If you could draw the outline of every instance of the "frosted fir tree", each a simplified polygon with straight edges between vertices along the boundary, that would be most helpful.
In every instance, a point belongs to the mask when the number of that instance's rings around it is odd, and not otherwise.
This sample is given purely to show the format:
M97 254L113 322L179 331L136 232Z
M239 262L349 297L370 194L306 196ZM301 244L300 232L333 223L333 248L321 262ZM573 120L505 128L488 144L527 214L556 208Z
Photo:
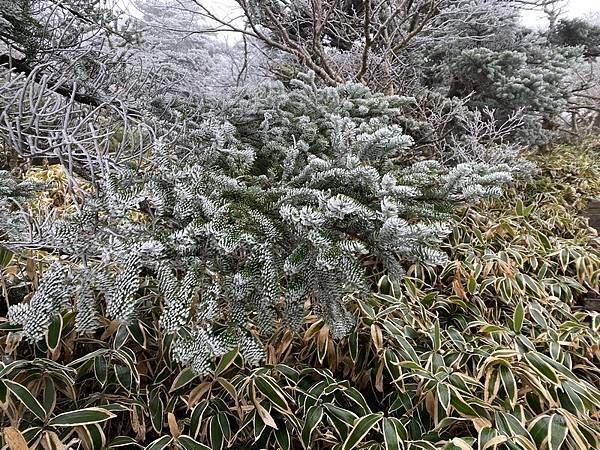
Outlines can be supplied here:
M2 241L9 242L17 241L25 236L28 228L27 221L27 203L34 198L36 192L42 188L41 183L19 179L6 170L0 170L0 246L2 246Z
M80 212L53 222L38 238L84 265L71 266L71 283L77 286L70 303L76 307L81 331L90 331L100 312L109 319L128 325L153 309L158 312L163 333L174 335L172 357L202 374L209 369L211 359L238 345L249 363L258 363L263 353L255 334L269 335L277 327L298 328L308 308L326 321L334 337L345 335L354 324L346 305L354 298L367 295L374 280L373 267L394 279L402 278L404 263L417 260L432 265L444 263L446 256L438 247L448 233L453 206L500 194L512 177L508 166L464 163L449 168L434 160L416 161L411 151L413 140L398 124L405 98L372 93L361 83L325 88L317 86L313 73L294 80L289 89L279 86L259 89L223 112L209 109L200 121L189 124L179 140L156 139L152 154L139 166L123 165L106 171L100 189L83 205ZM10 320L23 325L23 332L34 341L42 335L48 322L37 316L57 314L64 300L48 302L57 307L32 314L20 305L11 309Z
M571 49L554 49L525 43L521 49L496 51L485 48L476 48L463 51L452 63L451 67L455 75L455 80L452 88L454 94L461 95L472 92L471 102L474 106L494 108L498 112L499 118L505 118L520 107L528 124L527 129L533 131L566 109L571 92L568 84L570 72L574 66L575 58L580 51Z
M451 19L438 27L432 26L430 30L425 30L415 38L413 51L406 55L413 62L423 61L421 76L422 84L433 91L444 92L448 97L466 99L466 104L477 114L486 111L493 111L492 119L502 124L518 114L521 124L511 137L513 141L519 141L529 144L541 142L549 138L541 128L548 127L550 122L567 108L567 102L573 91L569 76L578 60L581 51L551 46L543 34L525 28L520 22L521 6L518 2L488 1L472 1L473 7L467 2L446 5L445 11Z

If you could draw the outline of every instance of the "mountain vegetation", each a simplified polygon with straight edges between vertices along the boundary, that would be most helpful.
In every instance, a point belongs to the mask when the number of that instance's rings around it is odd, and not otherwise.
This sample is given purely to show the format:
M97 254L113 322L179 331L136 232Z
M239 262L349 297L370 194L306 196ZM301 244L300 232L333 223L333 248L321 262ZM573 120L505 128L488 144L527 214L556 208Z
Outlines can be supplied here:
M511 449L592 449L600 447L600 315L582 301L600 286L600 242L583 211L600 196L599 90L597 72L598 26L579 19L553 20L558 0L386 0L236 1L238 9L225 16L212 3L199 0L137 0L128 4L103 0L0 0L0 345L0 407L1 443L7 449L336 449ZM529 8L545 10L551 19L549 29L531 30L520 24L520 13Z

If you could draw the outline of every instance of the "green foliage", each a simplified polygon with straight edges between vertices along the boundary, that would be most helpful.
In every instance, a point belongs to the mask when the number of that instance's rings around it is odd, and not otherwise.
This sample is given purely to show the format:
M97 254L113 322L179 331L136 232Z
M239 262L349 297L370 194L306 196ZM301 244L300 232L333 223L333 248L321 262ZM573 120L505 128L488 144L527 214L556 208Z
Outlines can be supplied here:
M568 212L574 208L579 211L585 209L589 200L597 198L600 192L600 160L599 156L600 142L596 136L576 146L568 145L560 145L550 152L541 154L531 154L530 158L538 163L541 171L535 180L535 184L528 186L527 195L527 200L544 204L557 204L553 206L567 216L564 225L559 228L562 232L570 233L582 227L570 228L568 222ZM551 224L557 224L554 220Z
M498 0L418 0L401 6L390 0L347 2L324 0L317 5L307 2L260 1L244 3L244 12L250 24L265 27L256 37L272 50L276 62L278 57L284 59L274 71L283 78L308 66L316 72L323 82L332 85L356 79L379 92L394 92L416 97L421 107L417 112L431 119L443 114L436 106L435 97L441 95L461 101L473 111L489 108L494 110L496 120L503 122L516 114L524 116L518 138L530 144L548 140L548 122L564 111L574 90L570 77L581 53L580 49L561 42L578 30L582 36L573 39L594 41L596 31L591 27L565 21L550 42L544 33L527 29L519 20L526 2ZM444 127L454 126L454 132L461 135L461 127L454 124L452 111L448 111ZM325 12L329 18L322 23L315 19Z
M0 18L0 37L3 41L8 42L16 47L25 54L31 56L37 52L35 48L39 43L42 28L39 22L35 17L29 0L2 0L0 3L0 11L2 11Z
M1 322L0 403L1 444L13 448L251 449L508 449L600 449L600 315L580 308L579 299L600 284L599 239L577 212L600 193L597 149L564 147L546 155L527 155L540 169L533 175L513 139L519 127L559 114L569 93L564 79L576 51L546 47L516 24L514 5L499 0L419 1L394 12L385 0L361 12L349 4L335 9L324 27L310 18L314 3L250 2L262 23L273 22L272 11L303 26L290 40L286 26L269 27L270 35L287 34L276 46L293 45L292 53L330 85L324 88L314 73L236 93L233 98L199 99L192 84L184 95L174 83L185 63L161 72L142 69L134 80L127 42L136 36L102 0L45 1L25 0L1 9L0 39L24 53L13 60L23 74L8 71L0 77L4 149L37 162L45 158L61 164L19 179L0 171L0 287L7 318ZM415 98L373 93L365 85L390 93L395 87ZM313 23L323 38L305 39ZM31 178L52 182L44 191ZM355 45L346 46L336 24ZM125 44L123 53L105 48Z
M27 180L21 180L13 176L8 171L0 170L0 242L5 241L11 241L15 239L21 239L28 229L26 214L24 211L19 211L19 205L32 200L37 192L42 189L43 184L34 182ZM14 253L4 246L0 244L0 271L9 264ZM7 281L0 283L0 295L3 297L8 297ZM5 303L8 305L8 298Z
M600 27L580 18L575 18L571 19L561 19L553 30L549 33L549 40L553 43L557 45L574 47L579 46L584 47L584 55L588 57L595 57L600 55Z
M8 48L2 50L2 54L10 48L23 54L30 64L36 59L48 61L49 57L55 57L65 50L78 48L86 40L78 33L103 34L114 34L130 38L134 37L129 31L128 21L123 18L118 8L99 0L66 0L56 4L45 2L41 0L0 0L0 39ZM121 23L117 23L117 18L121 18ZM11 55L19 59L21 55Z
M570 49L560 49L549 47L542 47L539 42L530 42L526 40L516 48L495 50L486 48L465 49L450 62L454 78L450 94L463 96L473 93L469 103L480 108L487 107L496 110L499 118L506 118L515 111L521 109L527 124L524 131L532 133L543 124L543 119L549 119L564 111L571 93L567 79L578 51Z
M350 296L346 306L356 322L347 336L334 340L328 323L316 315L308 315L299 335L277 324L274 335L266 342L266 365L250 368L237 347L221 354L203 377L172 361L173 336L161 333L161 315L143 299L138 305L144 311L127 324L101 320L97 333L84 336L76 331L76 314L67 310L53 317L43 340L31 344L19 341L20 327L3 323L5 351L15 359L0 368L0 399L4 407L4 420L34 448L41 439L81 439L85 449L142 445L150 447L260 449L268 448L403 449L467 448L528 449L548 448L577 449L597 448L600 441L600 396L597 372L600 356L600 315L579 310L576 303L582 292L599 285L600 257L597 240L573 206L573 196L582 201L598 194L598 168L594 150L562 148L543 156L532 156L540 171L528 184L516 186L501 197L464 210L445 245L450 261L437 269L415 261L407 267L407 276L395 281L383 275L372 294ZM175 294L185 287L166 277L159 282ZM587 174L573 179L574 172Z
M294 81L291 91L280 86L248 95L234 110L220 116L215 112L189 130L190 138L171 145L157 140L153 153L140 167L119 166L107 173L98 190L77 211L67 212L40 229L34 240L70 257L69 276L54 277L55 270L48 271L30 302L9 307L10 323L22 325L24 337L38 342L61 309L76 306L78 331L92 331L104 318L127 325L148 314L160 315L160 331L173 336L172 356L202 375L209 370L211 360L238 346L248 363L258 363L264 354L252 331L268 336L281 321L291 330L301 325L306 308L325 319L333 336L341 337L352 328L354 320L345 307L350 295L366 296L375 271L383 271L396 282L404 275L404 261L420 261L428 265L443 264L448 256L438 248L450 229L449 220L455 206L499 195L513 177L507 164L461 163L451 168L433 160L413 161L410 149L413 142L396 123L404 98L371 93L366 87L354 83L334 88L317 87L313 74ZM260 120L238 122L252 110Z

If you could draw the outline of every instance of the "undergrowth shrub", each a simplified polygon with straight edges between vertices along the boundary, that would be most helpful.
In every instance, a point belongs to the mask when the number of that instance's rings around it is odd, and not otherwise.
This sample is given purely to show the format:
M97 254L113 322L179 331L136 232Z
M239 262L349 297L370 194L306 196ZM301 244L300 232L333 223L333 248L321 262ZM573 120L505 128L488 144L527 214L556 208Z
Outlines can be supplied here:
M582 311L576 302L587 289L597 289L600 272L598 239L576 209L598 194L599 164L593 149L563 148L543 156L530 155L540 170L531 181L508 191L501 197L464 210L444 246L450 260L438 269L418 262L406 265L407 275L396 281L382 275L370 294L349 296L346 306L355 323L347 336L335 339L326 320L315 314L308 315L299 333L280 325L264 344L267 359L261 367L250 368L237 347L223 354L203 376L175 362L172 355L173 336L160 331L161 312L149 306L130 324L100 321L97 334L80 335L75 312L66 309L52 319L42 339L32 344L18 340L20 327L4 323L2 339L5 354L0 373L5 443L24 439L31 446L57 447L74 439L86 448L147 446L151 448L259 448L480 449L597 448L600 442L598 372L600 353L600 314ZM36 278L35 263L4 252L3 287L9 290ZM157 288L148 284L148 296ZM572 178L578 170L586 176Z
M157 137L151 153L138 164L113 162L99 157L98 165L107 165L94 186L91 180L77 180L85 189L79 206L39 217L34 210L21 247L47 250L49 267L30 301L9 306L8 319L20 327L23 339L40 342L55 316L68 308L76 310L76 331L91 334L107 320L126 327L149 315L159 314L158 333L172 335L171 356L200 375L210 371L210 360L238 347L248 363L258 364L264 355L255 335L268 336L280 324L292 330L301 325L307 309L323 318L336 339L348 333L355 322L345 307L349 295L366 296L378 271L397 281L404 275L403 261L419 261L429 265L443 264L447 255L438 248L449 230L454 208L498 195L512 179L512 169L507 163L463 162L449 166L432 159L415 160L411 148L413 141L398 124L405 98L373 93L358 83L323 89L310 73L292 82L292 87L267 87L244 97L232 111L210 110L188 125L183 138Z

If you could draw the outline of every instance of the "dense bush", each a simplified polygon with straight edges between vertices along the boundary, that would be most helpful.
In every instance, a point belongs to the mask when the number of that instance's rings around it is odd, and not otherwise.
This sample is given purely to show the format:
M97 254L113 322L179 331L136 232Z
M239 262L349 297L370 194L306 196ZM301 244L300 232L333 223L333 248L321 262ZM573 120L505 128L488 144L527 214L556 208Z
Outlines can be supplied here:
M595 57L600 56L600 26L581 19L578 18L574 19L562 19L551 32L549 37L552 42L564 46L572 46L570 47L580 46L584 48L584 55L587 57Z
M350 295L346 306L356 321L347 337L334 339L325 320L310 314L300 335L278 325L266 343L266 365L252 370L236 348L211 363L210 373L202 377L174 362L170 355L173 338L162 333L157 306L143 306L137 319L124 326L101 319L99 332L86 336L78 334L75 314L66 309L52 320L44 339L32 345L18 339L19 327L4 325L3 344L11 360L5 360L1 374L4 385L5 423L20 429L29 443L41 439L83 439L86 448L96 448L107 436L113 447L157 440L152 448L161 448L172 443L181 448L203 448L192 439L214 448L385 448L542 448L545 439L551 439L549 448L595 448L599 441L600 392L596 389L600 323L597 315L581 312L575 304L584 291L599 284L600 260L598 242L572 204L582 206L585 199L598 194L598 158L594 150L560 148L556 153L535 158L540 170L532 181L509 191L502 197L465 210L445 244L450 260L439 270L417 263L407 265L408 276L393 283L384 275L371 295ZM37 279L32 259L14 259L5 262L4 274L10 290ZM154 286L149 283L146 296L153 297Z
M582 77L570 70L578 50L554 47L517 24L517 4L500 0L347 1L337 9L337 2L241 2L248 28L212 15L199 1L169 1L156 7L141 3L144 27L109 2L93 0L0 0L0 346L0 420L2 443L13 449L131 448L230 449L583 449L600 447L599 314L583 311L578 300L600 282L600 254L597 235L578 214L590 198L600 195L598 150L593 142L540 155L522 152L524 143L537 142L539 127L553 128L573 89L592 106L591 86L573 87L567 80ZM221 30L236 30L246 37L234 47L213 43L206 17ZM261 82L251 53L272 65L280 81ZM223 71L226 59L241 64L234 75ZM238 85L236 89L208 89L214 85ZM164 5L173 14L161 19Z
M302 322L306 304L328 323L334 338L345 335L353 322L344 308L348 294L365 296L374 270L383 271L396 282L403 275L402 260L418 260L431 265L445 262L446 255L436 247L448 231L447 221L454 205L500 194L502 186L511 181L511 168L505 164L463 163L448 168L434 160L413 161L409 151L412 141L396 123L403 98L372 94L362 85L347 85L337 88L318 88L311 77L296 81L294 90L268 89L243 101L231 114L232 123L214 113L188 132L186 147L157 142L153 152L139 168L122 165L108 173L100 186L77 208L39 227L28 239L60 256L41 280L40 288L27 304L11 305L8 316L12 323L22 325L24 337L34 342L42 339L54 315L67 306L77 309L77 331L94 331L101 315L126 326L140 317L144 308L158 308L162 332L174 334L173 351L176 359L200 373L207 371L209 358L222 355L237 344L248 361L259 362L262 353L248 332L249 323L269 334L279 319L293 330ZM248 124L248 110L261 119Z
M349 81L360 81L375 91L415 96L426 106L429 114L435 114L436 104L426 102L437 94L462 99L472 109L487 107L494 110L496 119L502 121L518 112L524 117L520 139L534 143L550 139L542 128L547 128L564 108L573 90L567 77L581 53L579 48L553 45L541 31L529 30L520 23L519 17L527 3L498 0L417 0L404 4L389 0L375 1L344 2L338 6L335 0L325 0L318 3L268 1L238 2L252 28L252 35L273 51L275 62L279 58L281 67L275 69L278 76L284 79L310 66L323 82L334 85ZM326 14L329 19L322 22L310 19Z

